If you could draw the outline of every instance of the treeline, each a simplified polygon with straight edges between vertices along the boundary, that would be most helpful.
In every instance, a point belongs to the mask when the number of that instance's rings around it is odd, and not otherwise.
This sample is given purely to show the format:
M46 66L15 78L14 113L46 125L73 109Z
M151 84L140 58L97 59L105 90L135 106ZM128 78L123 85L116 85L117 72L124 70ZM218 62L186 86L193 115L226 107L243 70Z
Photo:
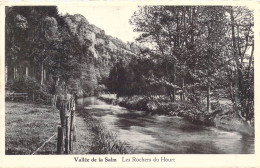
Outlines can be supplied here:
M106 90L105 81L112 66L120 59L126 62L133 57L139 48L132 43L126 44L119 40L105 34L104 30L102 30L91 24L81 15L71 15L67 14L63 16L59 14L56 6L16 6L12 7L6 7L5 37L6 41L5 53L6 59L6 86L13 91L20 92L25 92L29 93L30 98L34 97L41 99L46 99L54 94L64 91L65 86L68 91L79 96L88 96L96 94L102 90Z
M211 98L227 97L233 101L234 109L244 120L252 120L254 115L254 34L253 30L254 26L254 21L253 12L245 7L215 6L142 6L134 14L130 20L130 23L135 26L135 30L141 34L137 41L147 46L147 48L142 50L139 55L140 57L134 59L128 64L119 63L115 65L110 74L108 85L110 90L121 95L125 95L130 96L134 94L147 95L161 94L167 95L172 102L179 101L186 101L195 104L201 105L202 99L206 98L206 111L210 112Z
M206 99L206 111L210 111L210 101L212 97L226 96L232 101L236 112L246 120L252 120L254 115L254 21L253 12L245 7L215 6L141 6L133 15L130 22L141 35L136 41L147 47L139 47L133 43L125 43L113 37L106 35L104 31L91 24L81 15L59 15L56 6L37 7L33 6L6 7L6 23L5 27L6 45L5 51L6 59L6 86L17 92L22 91L34 94L38 94L42 97L48 97L55 93L55 86L59 86L61 93L65 86L70 92L82 96L94 95L99 92L106 91L116 93L120 96L145 95L166 95L171 102L182 101L202 106L203 99Z

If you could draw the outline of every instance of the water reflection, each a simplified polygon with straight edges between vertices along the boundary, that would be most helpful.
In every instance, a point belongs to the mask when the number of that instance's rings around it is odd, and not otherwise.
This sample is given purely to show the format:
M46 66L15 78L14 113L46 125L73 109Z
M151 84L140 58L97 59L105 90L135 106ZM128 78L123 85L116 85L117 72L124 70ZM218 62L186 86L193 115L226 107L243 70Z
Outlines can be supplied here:
M135 153L155 154L186 153L209 153L213 154L218 153L228 153L232 154L243 153L254 153L254 138L252 137L244 136L236 132L229 132L218 129L214 127L209 127L196 125L182 118L156 115L150 115L143 111L128 110L125 108L117 106L109 105L93 97L78 100L77 103L85 106L85 111L93 114L98 119L108 128L118 133L118 137L123 141L124 141L135 149Z

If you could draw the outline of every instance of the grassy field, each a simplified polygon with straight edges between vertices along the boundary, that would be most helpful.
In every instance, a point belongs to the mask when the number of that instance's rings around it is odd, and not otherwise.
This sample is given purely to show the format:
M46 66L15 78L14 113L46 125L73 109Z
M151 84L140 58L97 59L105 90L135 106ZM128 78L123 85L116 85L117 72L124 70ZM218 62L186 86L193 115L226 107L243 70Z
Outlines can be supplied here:
M53 135L57 133L57 127L59 123L59 113L56 108L44 105L38 105L22 103L6 102L5 107L5 129L6 127L5 136L5 148L6 154L18 154L29 155L33 153L39 147ZM46 145L35 154L51 154L55 153L56 147L56 136L54 136Z
M56 154L57 132L57 126L60 124L59 111L54 107L36 104L38 105L24 103L6 102L5 109L6 110L5 117L6 115L5 150L7 155L29 155L33 153L46 141L51 137L52 137L50 141L43 146L40 150L35 153L35 155L44 154ZM90 147L92 143L92 136L90 129L85 121L80 117L76 113L76 129L77 139L74 145L73 154L85 154L90 152Z

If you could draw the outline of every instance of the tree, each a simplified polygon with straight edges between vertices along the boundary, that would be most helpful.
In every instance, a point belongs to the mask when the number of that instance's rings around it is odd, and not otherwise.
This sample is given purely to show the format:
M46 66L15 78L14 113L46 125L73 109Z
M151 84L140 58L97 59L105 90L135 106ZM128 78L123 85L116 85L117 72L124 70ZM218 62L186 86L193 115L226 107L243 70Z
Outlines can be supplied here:
M202 86L206 78L208 78L208 89L210 86L210 78L216 69L216 65L222 62L223 53L220 51L224 44L223 41L225 33L224 25L225 26L224 7L214 7L174 6L146 6L140 8L138 12L134 14L130 22L132 24L137 28L134 30L142 33L138 39L141 42L154 44L151 48L152 52L156 53L157 59L165 63L165 68L164 72L168 82L172 84L173 87L168 87L169 95L173 101L175 101L176 89L181 87L177 85L184 85L185 76L194 76L198 82L200 82ZM177 76L183 76L178 80L182 82L177 81ZM208 105L209 103L209 95L208 97Z
M246 120L250 120L252 118L253 110L253 95L254 91L253 86L253 64L254 44L253 25L254 27L253 16L252 12L246 8L242 7L229 7L228 12L230 16L230 24L232 44L231 46L232 48L234 61L235 63L234 69L235 79L234 78L235 91L234 100L233 100L236 111L241 111L242 114L240 116ZM251 53L249 54L250 49Z

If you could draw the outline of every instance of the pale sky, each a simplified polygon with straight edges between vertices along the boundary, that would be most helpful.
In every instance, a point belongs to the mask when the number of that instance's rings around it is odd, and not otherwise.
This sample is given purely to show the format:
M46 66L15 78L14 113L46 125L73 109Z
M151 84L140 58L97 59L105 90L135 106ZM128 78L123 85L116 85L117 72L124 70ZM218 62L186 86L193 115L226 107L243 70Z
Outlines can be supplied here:
M110 36L116 37L125 42L129 41L130 42L134 42L135 37L137 37L139 33L133 32L133 27L129 24L129 20L133 14L138 8L137 6L72 6L58 6L59 13L63 13L61 14L64 15L67 13L72 15L75 14L80 14L84 16L88 20L90 24L93 24L98 27L104 30L107 35L112 35Z

